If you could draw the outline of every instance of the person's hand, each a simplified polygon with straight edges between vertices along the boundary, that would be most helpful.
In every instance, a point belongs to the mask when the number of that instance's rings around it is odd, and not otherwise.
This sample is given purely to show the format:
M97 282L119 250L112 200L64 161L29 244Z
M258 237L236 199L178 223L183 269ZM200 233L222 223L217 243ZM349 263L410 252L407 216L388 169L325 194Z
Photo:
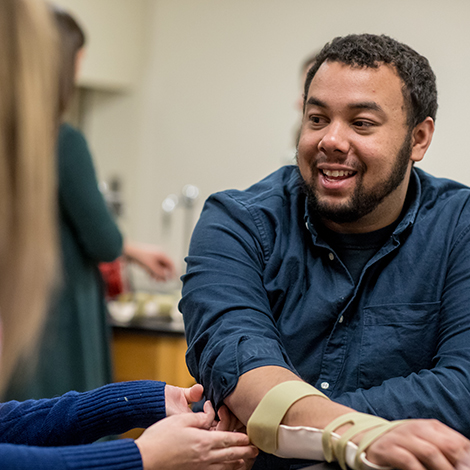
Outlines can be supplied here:
M171 258L155 246L130 242L126 242L124 245L123 254L130 260L137 263L147 271L150 276L159 281L165 281L175 277L175 266Z
M456 470L470 470L470 451L464 453L462 457L459 460L456 466Z
M224 404L218 409L218 415L220 420L217 425L216 428L217 431L224 431L241 432L246 434L246 427ZM255 457L245 459L245 466L246 470L251 469L255 461Z
M420 420L408 420L381 436L366 449L366 458L371 462L379 465L408 470L453 470L459 462L462 466L466 463L467 467L462 467L462 470L468 468L469 464L470 441L462 435L436 420Z
M204 406L204 413L185 413L163 419L150 427L135 441L141 454L144 470L178 470L187 468L193 470L235 470L247 468L244 459L248 460L256 457L258 450L250 444L247 436L242 433L215 431L209 430L214 420L215 413L210 403L206 402Z
M226 405L222 405L218 411L219 421L217 425L216 430L220 431L224 431L241 432L246 433L246 428L244 424L238 420L238 418L230 411Z
M165 386L165 401L166 415L167 417L183 413L192 412L189 407L190 404L200 401L203 397L203 388L201 384L196 384L189 388L184 388L168 385Z

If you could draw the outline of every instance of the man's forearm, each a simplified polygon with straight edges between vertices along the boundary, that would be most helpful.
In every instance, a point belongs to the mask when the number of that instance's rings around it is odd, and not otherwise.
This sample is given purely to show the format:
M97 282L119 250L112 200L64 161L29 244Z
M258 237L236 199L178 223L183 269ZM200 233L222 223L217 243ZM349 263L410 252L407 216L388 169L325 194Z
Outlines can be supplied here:
M251 370L241 376L235 389L225 400L226 404L237 417L245 424L265 394L277 384L288 381L301 379L292 372L285 368L273 366L268 366ZM299 400L290 407L281 423L291 426L308 426L322 429L330 422L338 416L354 411L352 409L321 397L309 396Z

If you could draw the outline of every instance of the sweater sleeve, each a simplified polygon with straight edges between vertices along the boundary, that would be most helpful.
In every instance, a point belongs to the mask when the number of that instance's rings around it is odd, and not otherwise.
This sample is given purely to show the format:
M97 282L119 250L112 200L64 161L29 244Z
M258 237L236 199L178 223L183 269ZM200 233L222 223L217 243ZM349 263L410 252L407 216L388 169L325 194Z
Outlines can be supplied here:
M131 470L142 470L143 466L141 456L137 446L132 439L123 439L109 442L74 446L58 447L39 447L9 444L0 444L0 460L2 470Z
M105 200L99 189L95 170L92 159L86 140L80 132L67 124L63 124L60 129L57 152L58 156L58 183L60 211L74 231L77 239L84 252L90 259L96 262L113 261L122 253L122 235L107 207Z
M145 428L166 416L165 409L164 383L151 381L135 381L110 384L89 392L80 393L70 392L58 398L20 402L12 401L0 405L0 443L19 444L33 446L64 446L90 443L105 436L122 433L137 427Z

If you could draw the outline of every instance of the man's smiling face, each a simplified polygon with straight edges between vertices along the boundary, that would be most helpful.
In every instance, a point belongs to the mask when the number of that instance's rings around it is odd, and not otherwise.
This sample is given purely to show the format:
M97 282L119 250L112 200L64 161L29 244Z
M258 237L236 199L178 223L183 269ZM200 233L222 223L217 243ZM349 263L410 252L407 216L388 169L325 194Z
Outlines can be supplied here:
M412 152L411 131L407 124L407 115L402 89L403 83L392 66L382 64L377 68L356 68L337 62L324 62L312 79L307 97L298 148L298 165L307 188L310 209L319 214L327 225L338 231L363 232L378 229L391 223L399 216L406 194L412 162L411 157Z

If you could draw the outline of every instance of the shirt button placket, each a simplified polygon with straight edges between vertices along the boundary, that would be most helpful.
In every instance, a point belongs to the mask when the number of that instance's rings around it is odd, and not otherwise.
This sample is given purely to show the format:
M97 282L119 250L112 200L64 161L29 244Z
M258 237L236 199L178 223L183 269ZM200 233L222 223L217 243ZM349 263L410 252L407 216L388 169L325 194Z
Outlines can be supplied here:
M338 362L342 363L344 360L343 354L341 352L344 348L345 345L343 328L337 328L333 338L329 338L333 341L329 340L327 346L320 376L327 377L333 377L336 375L338 367L342 367ZM335 385L335 379L333 379L333 384L325 380L320 383L320 388L326 392L331 387ZM328 251L328 259L332 262L336 260L336 256L332 251ZM340 325L344 322L344 318L342 314L337 321ZM339 361L342 356L343 358Z

